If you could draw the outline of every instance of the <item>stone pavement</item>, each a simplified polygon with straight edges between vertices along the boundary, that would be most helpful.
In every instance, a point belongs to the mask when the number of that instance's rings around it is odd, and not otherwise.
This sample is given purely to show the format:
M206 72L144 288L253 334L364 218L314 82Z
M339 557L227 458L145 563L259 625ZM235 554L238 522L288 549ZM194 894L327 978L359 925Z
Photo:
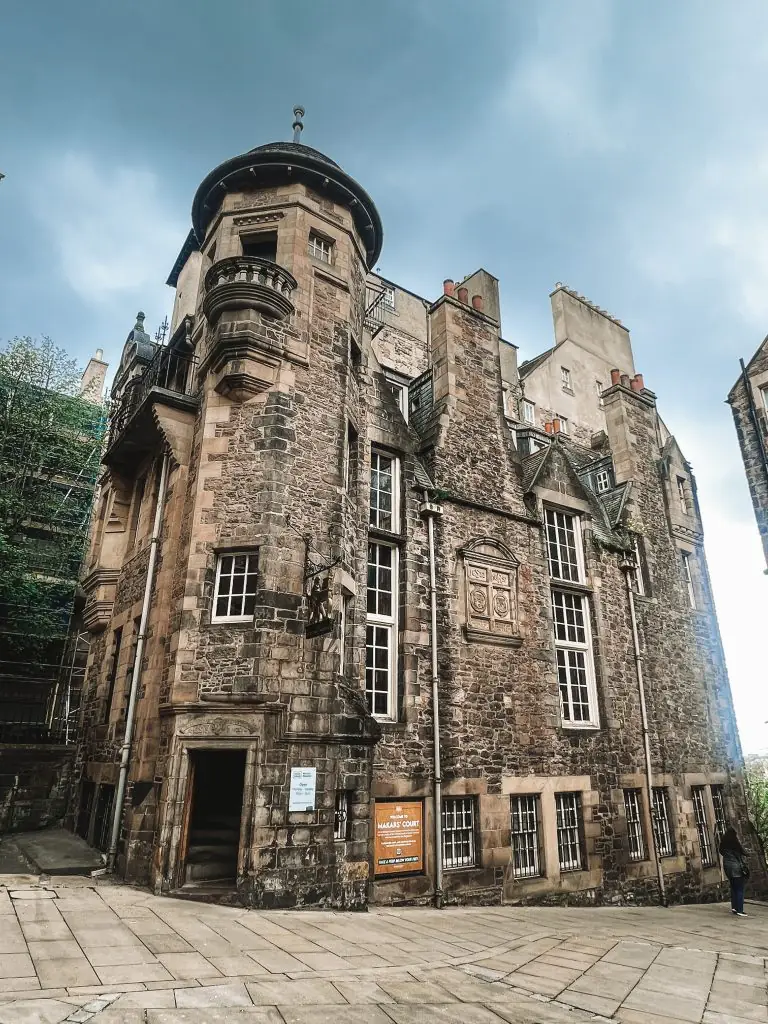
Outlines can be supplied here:
M768 906L750 904L748 919L734 918L723 904L672 908L448 908L378 908L362 915L326 911L259 912L163 898L107 880L57 878L47 879L0 877L0 1024L60 1024L212 1024L235 1021L251 1024L571 1024L610 1020L636 1024L767 1022Z

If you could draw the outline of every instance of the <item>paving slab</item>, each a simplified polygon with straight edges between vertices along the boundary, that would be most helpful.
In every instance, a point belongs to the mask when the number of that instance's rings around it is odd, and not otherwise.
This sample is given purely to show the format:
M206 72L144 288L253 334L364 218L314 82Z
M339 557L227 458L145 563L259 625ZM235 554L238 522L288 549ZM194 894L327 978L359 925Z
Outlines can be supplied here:
M281 1014L286 1024L392 1024L392 1018L379 1007L372 1005L356 1005L354 1006L320 1006L316 1007L302 1006L281 1007Z
M245 1024L284 1024L284 1019L276 1007L262 1007L200 1008L174 1010L146 1010L146 1018L142 1017L141 1024L179 1024L231 1024L236 1021ZM95 1023L101 1024L101 1020Z
M249 982L246 986L254 1005L273 1005L288 1006L299 1004L314 1006L324 1004L346 1004L346 1000L339 990L328 980L317 979L302 981L281 981Z
M50 999L26 999L17 1001L12 1005L0 1007L0 1024L59 1024L63 1021L73 1012L74 1008L71 1004L62 1001Z
M20 834L14 837L14 842L24 858L33 864L40 873L63 876L81 874L89 875L91 871L104 867L101 855L79 837L62 828L50 828L44 830Z
M241 984L229 984L196 988L182 989L175 993L176 1006L180 1008L253 1006L253 1004L245 985Z

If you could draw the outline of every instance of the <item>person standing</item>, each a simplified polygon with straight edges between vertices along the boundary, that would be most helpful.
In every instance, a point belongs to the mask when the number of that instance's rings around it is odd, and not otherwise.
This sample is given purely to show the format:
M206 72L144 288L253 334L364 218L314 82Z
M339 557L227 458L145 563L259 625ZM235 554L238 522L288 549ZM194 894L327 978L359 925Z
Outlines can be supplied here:
M724 872L730 883L731 895L731 912L741 917L747 916L744 912L744 891L745 883L749 875L746 852L743 847L734 828L729 825L724 832L720 842L719 851L722 858Z

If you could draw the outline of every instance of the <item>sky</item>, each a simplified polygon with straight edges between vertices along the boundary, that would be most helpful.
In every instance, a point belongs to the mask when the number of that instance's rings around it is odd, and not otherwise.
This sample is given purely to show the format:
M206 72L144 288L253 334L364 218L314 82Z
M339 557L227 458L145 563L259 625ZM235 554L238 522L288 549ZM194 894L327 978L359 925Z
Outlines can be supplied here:
M172 307L172 292L164 283L190 225L191 198L204 175L222 160L265 142L290 138L293 105L306 107L304 141L331 156L366 187L383 217L385 241L379 267L384 275L425 296L438 296L444 277L459 279L482 265L501 281L503 333L528 359L553 343L548 293L561 280L616 316L631 328L636 364L690 461L698 480L711 574L745 752L768 750L768 692L764 635L768 626L768 583L729 408L723 402L739 371L738 357L750 358L768 330L768 9L763 0L650 0L642 5L608 0L388 0L375 4L352 0L179 0L40 2L7 7L0 32L0 223L0 338L48 334L83 362L100 346L114 366L139 308L152 332Z

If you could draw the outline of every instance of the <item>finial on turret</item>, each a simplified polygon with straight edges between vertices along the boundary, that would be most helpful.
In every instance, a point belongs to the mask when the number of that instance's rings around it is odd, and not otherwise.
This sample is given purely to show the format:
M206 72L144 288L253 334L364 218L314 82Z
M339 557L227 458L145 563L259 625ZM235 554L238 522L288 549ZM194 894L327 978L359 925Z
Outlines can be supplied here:
M136 316L136 322L134 326L134 330L144 331L145 312L139 311Z
M305 113L304 107L296 106L293 111L295 119L293 126L294 133L293 142L298 144L300 141L300 136L304 126L302 120Z

